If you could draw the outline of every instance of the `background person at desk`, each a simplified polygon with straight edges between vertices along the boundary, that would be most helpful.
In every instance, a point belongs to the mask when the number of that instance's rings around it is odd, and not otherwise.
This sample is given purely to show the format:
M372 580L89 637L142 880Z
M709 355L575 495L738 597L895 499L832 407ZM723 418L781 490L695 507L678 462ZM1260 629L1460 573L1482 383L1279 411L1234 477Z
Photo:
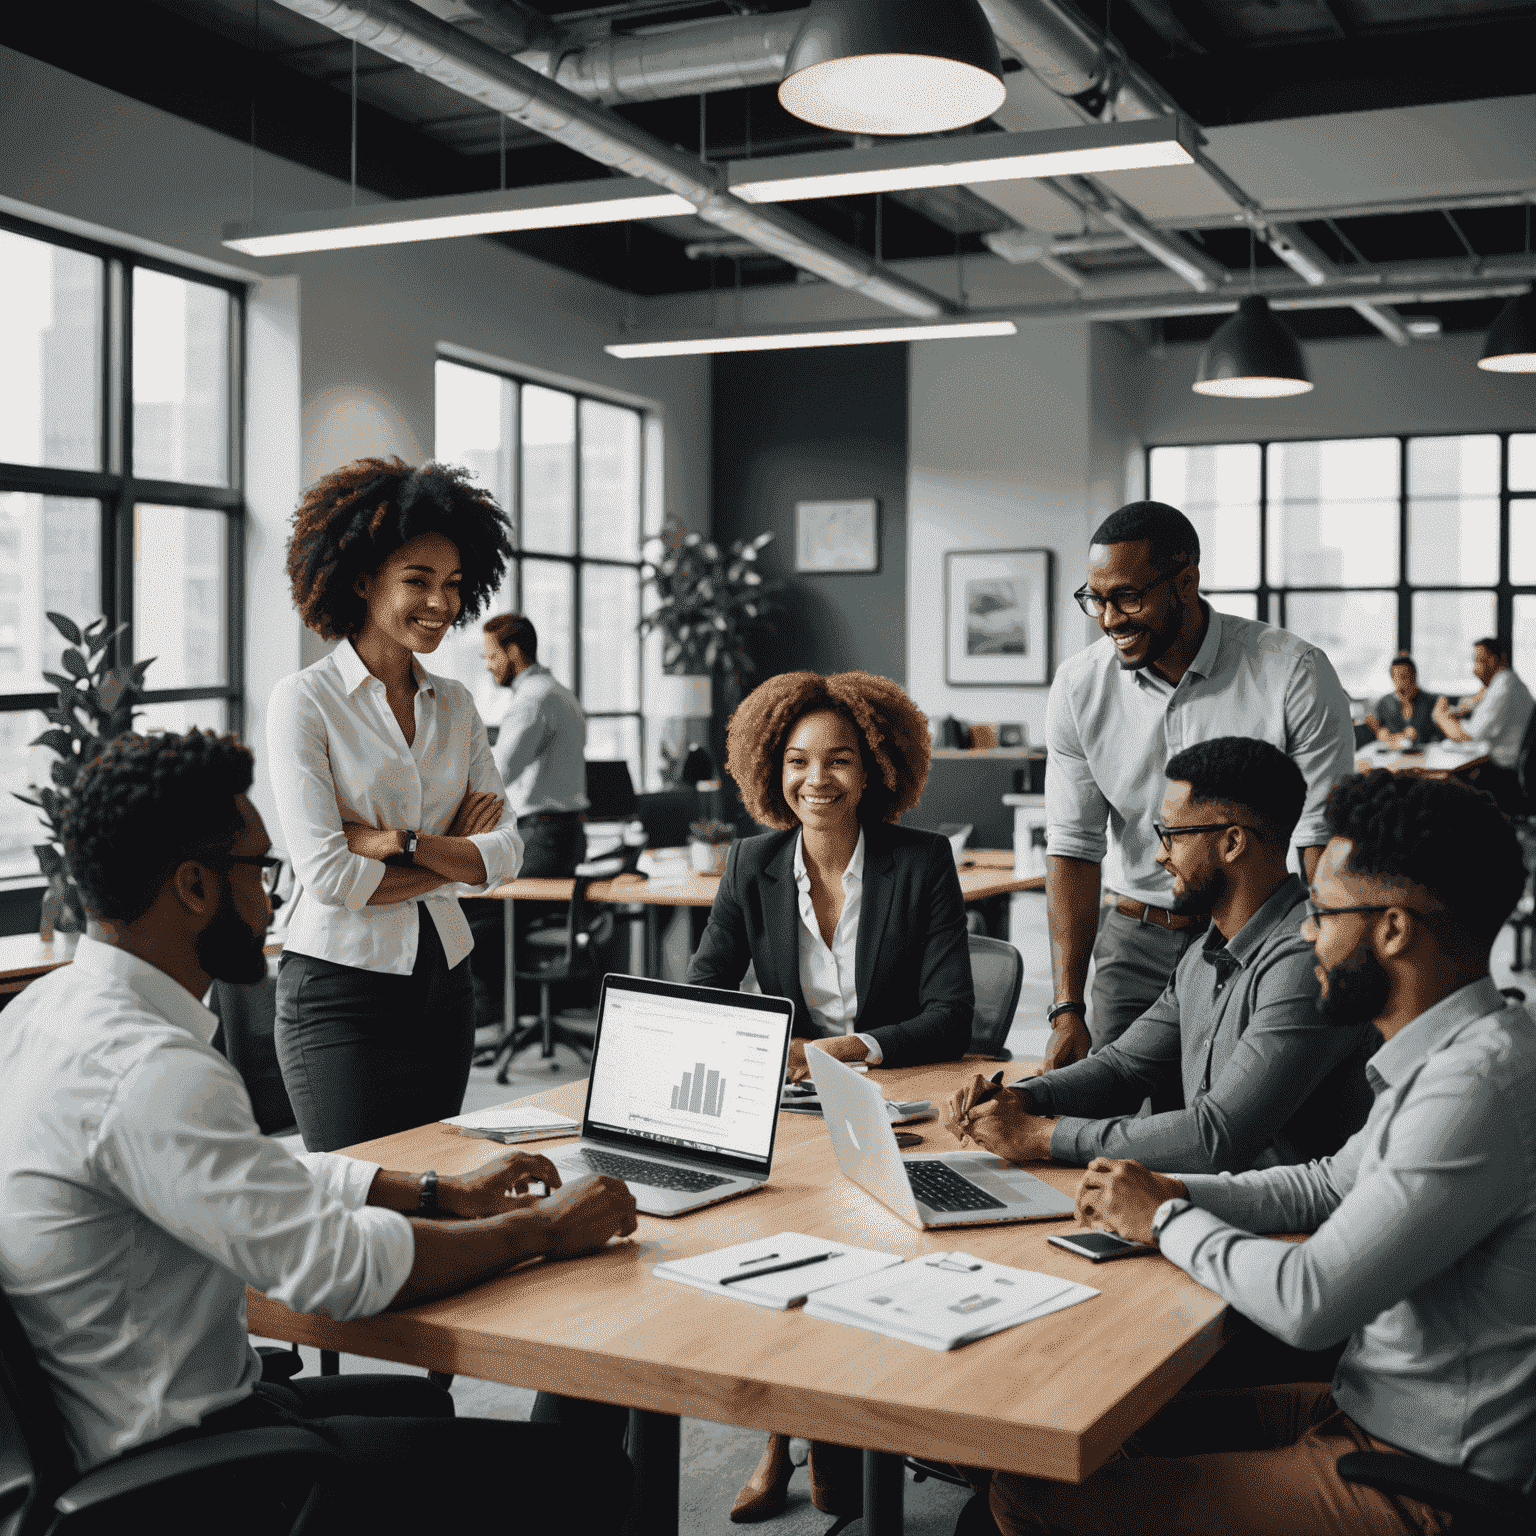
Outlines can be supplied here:
M1177 1397L1114 1459L1078 1487L1003 1474L992 1479L991 1508L1002 1531L1228 1533L1232 1536L1387 1536L1446 1531L1450 1517L1421 1503L1343 1480L1335 1464L1348 1451L1406 1452L1516 1490L1530 1485L1536 1456L1536 1145L1531 1129L1536 1075L1536 1026L1525 1009L1507 1004L1489 974L1490 947L1524 887L1524 870L1514 830L1486 796L1462 784L1379 773L1341 783L1328 804L1331 839L1314 877L1312 914L1302 932L1314 944L1329 1020L1373 1019L1386 1042L1367 1067L1376 1095L1367 1124L1334 1156L1305 1166L1173 1179L1129 1161L1095 1161L1077 1197L1081 1222L1149 1243L1248 1318L1290 1344L1314 1349L1348 1338L1334 1381ZM1305 1244L1267 1238L1260 1233L1310 1233Z
M530 1530L618 1530L630 1473L619 1449L543 1425L455 1419L450 1395L422 1377L365 1375L266 1384L246 1330L245 1287L249 1284L293 1309L349 1320L459 1292L531 1258L569 1258L636 1228L634 1201L619 1180L580 1181L547 1201L520 1198L529 1181L560 1182L545 1158L519 1153L494 1157L474 1173L437 1179L328 1153L294 1156L258 1131L241 1078L211 1044L218 1019L198 1002L215 978L241 984L263 977L271 841L249 797L253 758L232 736L121 736L80 775L62 828L67 859L92 921L72 963L37 982L9 1008L0 1040L0 1282L40 1362L81 1472L164 1441L302 1424L342 1453L349 1467L312 1516L314 1530L410 1535L476 1526L507 1497L507 1466L536 1465L542 1474L516 1490L517 1514ZM211 1507L207 1527L237 1512Z
M1443 733L1435 718L1439 706L1447 702L1443 699L1435 700L1419 688L1417 668L1412 657L1405 654L1393 659L1389 669L1394 691L1378 699L1372 712L1364 717L1363 723L1375 732L1378 740L1393 746L1424 745L1441 740Z
M1515 772L1523 739L1535 705L1526 684L1510 668L1508 642L1492 636L1474 642L1473 673L1484 686L1478 694L1454 707L1443 697L1436 703L1434 719L1448 740L1460 742L1487 741L1491 762L1476 771L1476 785L1492 794L1506 811L1518 810L1524 798Z
M763 683L739 706L728 724L728 767L753 818L779 830L733 843L688 980L697 985L735 989L751 963L763 993L792 999L796 1013L787 1073L793 1081L807 1076L806 1042L842 1060L903 1067L959 1057L968 1048L974 1003L963 902L950 842L937 834L892 825L922 794L931 753L926 719L897 684L859 671L828 676L793 671ZM860 1453L817 1442L811 1452L812 1496L816 1507L833 1514L855 1514L862 1506ZM733 1520L759 1520L782 1509L789 1475L788 1435L775 1434L732 1512Z
M1291 835L1304 803L1307 785L1295 765L1273 745L1244 738L1218 738L1187 749L1168 762L1158 861L1171 875L1175 910L1209 916L1207 936L1187 950L1159 1000L1117 1041L1086 1059L997 1091L978 1078L947 1102L954 1133L1014 1162L1052 1161L1084 1167L1096 1157L1133 1157L1149 1168L1175 1173L1213 1173L1304 1162L1335 1152L1364 1122L1372 1100L1363 1061L1381 1042L1371 1025L1330 1026L1318 1011L1319 987L1312 948L1298 933L1305 916L1305 887L1285 866ZM1137 1112L1148 1094L1180 1107L1141 1118Z
M267 714L270 776L289 854L302 887L279 961L275 1037L283 1077L307 1149L334 1150L459 1113L468 1077L475 1029L468 956L474 943L457 896L460 886L486 888L515 878L523 848L473 698L461 682L429 675L418 658L435 651L450 627L476 614L498 588L510 549L505 516L463 471L430 464L417 471L394 459L359 461L327 476L308 492L295 515L287 561L296 605L305 623L323 638L341 640L333 653L273 687Z
M1050 690L1047 720L1047 900L1055 996L1046 1066L1062 1067L1113 1041L1156 1001L1183 952L1203 928L1203 920L1174 913L1153 827L1162 789L1161 768L1170 756L1201 740L1234 733L1270 742L1293 759L1307 782L1307 801L1293 839L1309 873L1324 839L1322 805L1330 786L1353 768L1353 731L1348 700L1326 655L1287 631L1217 611L1200 598L1200 538L1184 514L1160 502L1139 502L1115 511L1092 535L1087 584L1074 595L1084 612L1097 619L1105 638L1064 661ZM1085 990L1090 955L1095 965L1091 1041L1086 1017Z

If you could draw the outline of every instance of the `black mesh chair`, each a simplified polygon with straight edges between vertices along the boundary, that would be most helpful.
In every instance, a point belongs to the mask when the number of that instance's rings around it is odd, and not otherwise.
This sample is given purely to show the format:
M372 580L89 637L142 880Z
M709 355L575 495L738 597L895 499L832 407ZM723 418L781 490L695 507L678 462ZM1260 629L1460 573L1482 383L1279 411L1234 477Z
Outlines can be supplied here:
M78 1473L48 1381L8 1300L0 1292L0 1536L93 1536L137 1530L185 1534L214 1529L243 1536L281 1536L301 1532L316 1488L346 1466L342 1455L318 1436L302 1428L264 1428L197 1439L145 1451Z
M1528 1536L1536 1527L1536 1499L1512 1491L1485 1478L1405 1453L1356 1451L1341 1456L1336 1465L1340 1476L1346 1481L1372 1487L1391 1496L1416 1500L1452 1515L1455 1536Z
M967 936L975 999L969 1054L1000 1061L1012 1059L1005 1043L1018 1005L1024 973L1023 959L1017 948L1005 941L972 933Z

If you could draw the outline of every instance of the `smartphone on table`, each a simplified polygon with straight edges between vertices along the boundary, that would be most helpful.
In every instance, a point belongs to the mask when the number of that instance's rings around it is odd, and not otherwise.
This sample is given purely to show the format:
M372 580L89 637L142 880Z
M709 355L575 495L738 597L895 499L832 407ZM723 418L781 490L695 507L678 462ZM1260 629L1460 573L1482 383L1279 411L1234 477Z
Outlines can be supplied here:
M1115 1234L1098 1231L1086 1230L1080 1232L1050 1235L1048 1242L1097 1263L1140 1254L1158 1252L1156 1248L1127 1240Z

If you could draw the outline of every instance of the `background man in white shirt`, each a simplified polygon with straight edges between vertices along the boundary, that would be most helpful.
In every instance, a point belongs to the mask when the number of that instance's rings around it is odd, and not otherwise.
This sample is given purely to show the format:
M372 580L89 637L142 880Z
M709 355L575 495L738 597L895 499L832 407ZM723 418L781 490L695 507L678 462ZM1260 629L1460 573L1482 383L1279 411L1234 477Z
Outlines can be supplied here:
M50 1380L80 1471L168 1438L305 1422L352 1463L317 1527L409 1533L481 1519L494 1497L534 1526L616 1529L625 1506L629 1467L616 1446L594 1446L552 1426L453 1419L451 1397L423 1379L389 1377L267 1384L246 1335L244 1288L249 1283L293 1308L350 1320L462 1290L530 1258L568 1258L635 1229L634 1201L618 1180L581 1180L543 1201L522 1197L530 1181L560 1182L546 1159L513 1153L460 1177L395 1172L332 1153L293 1155L258 1132L241 1079L210 1044L217 1021L198 1001L215 978L243 983L263 976L271 842L251 801L252 757L234 737L120 737L82 774L65 813L65 853L93 921L72 963L37 982L9 1008L0 1037L0 1282ZM540 1468L509 1489L508 1466Z
M1433 719L1450 741L1487 741L1492 762L1476 773L1477 786L1492 794L1508 813L1520 809L1524 798L1516 774L1519 750L1536 704L1525 684L1510 667L1508 642L1492 636L1474 642L1473 673L1484 686L1479 693L1454 708L1444 696L1437 701Z

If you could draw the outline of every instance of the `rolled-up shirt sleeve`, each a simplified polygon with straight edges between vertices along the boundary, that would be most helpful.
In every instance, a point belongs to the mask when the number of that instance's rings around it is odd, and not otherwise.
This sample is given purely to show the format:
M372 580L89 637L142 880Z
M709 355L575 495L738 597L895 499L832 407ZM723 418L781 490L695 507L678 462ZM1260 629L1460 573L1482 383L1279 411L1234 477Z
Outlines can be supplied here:
M1102 863L1108 847L1107 827L1110 805L1095 780L1082 743L1065 685L1059 683L1049 694L1047 714L1047 740L1048 762L1046 777L1047 853L1093 863Z
M243 1086L233 1068L190 1039L159 1046L125 1074L95 1137L92 1155L103 1177L128 1201L179 1241L296 1312L317 1312L345 1321L384 1311L408 1278L414 1259L414 1237L409 1221L398 1213L364 1204L377 1166L334 1156L300 1161L277 1142L259 1134Z
M471 835L469 839L479 850L486 869L486 881L479 885L464 885L459 888L469 893L480 893L515 880L522 863L524 845L517 828L517 817L511 806L489 742L485 725L476 712L471 723L471 764L469 776L469 789L495 794L502 799L501 820L491 832Z
M1354 739L1349 700L1329 659L1313 646L1300 659L1287 686L1285 704L1287 752L1306 780L1306 796L1302 814L1293 834L1292 845L1298 848L1324 846L1330 837L1324 808L1328 794L1336 782L1354 772Z
M267 763L289 858L305 891L322 905L361 911L384 879L385 864L352 852L348 847L330 762L325 722L317 705L292 677L281 680L272 690L267 707Z

